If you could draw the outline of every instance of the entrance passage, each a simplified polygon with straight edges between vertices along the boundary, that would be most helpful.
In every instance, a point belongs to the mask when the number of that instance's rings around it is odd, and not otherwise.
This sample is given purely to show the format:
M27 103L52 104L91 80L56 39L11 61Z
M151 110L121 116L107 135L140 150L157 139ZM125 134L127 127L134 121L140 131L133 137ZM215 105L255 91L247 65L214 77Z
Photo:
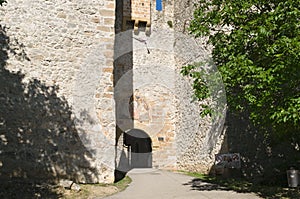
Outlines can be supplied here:
M124 144L129 147L129 157L130 167L133 168L152 168L152 143L151 139L148 135L148 134L141 130L137 129L132 129L126 132L125 133L124 140Z

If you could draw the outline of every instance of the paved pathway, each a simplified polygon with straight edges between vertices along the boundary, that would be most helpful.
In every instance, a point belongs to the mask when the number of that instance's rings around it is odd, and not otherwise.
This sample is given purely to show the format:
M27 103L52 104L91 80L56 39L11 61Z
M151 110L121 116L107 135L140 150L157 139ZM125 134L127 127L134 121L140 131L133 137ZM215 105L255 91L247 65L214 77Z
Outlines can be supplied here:
M231 191L222 190L215 185L193 180L195 178L184 175L176 173L152 169L134 169L127 174L132 178L132 182L126 190L115 195L105 198L106 199L261 199L253 193L238 193Z

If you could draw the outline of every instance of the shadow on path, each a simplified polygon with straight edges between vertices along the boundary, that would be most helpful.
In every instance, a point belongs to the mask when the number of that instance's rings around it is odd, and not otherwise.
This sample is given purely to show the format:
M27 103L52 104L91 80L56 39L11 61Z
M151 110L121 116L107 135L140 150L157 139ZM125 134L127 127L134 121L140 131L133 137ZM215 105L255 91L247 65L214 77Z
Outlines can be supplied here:
M204 179L197 178L193 178L192 180L182 185L187 186L192 190L201 191L199 192L206 191L233 191L237 193L252 194L254 193L263 198L272 199L279 199L283 198L298 199L300 198L300 191L297 189L290 189L277 186L269 186L257 185L246 181L241 179L225 178L221 177L217 177L203 176Z

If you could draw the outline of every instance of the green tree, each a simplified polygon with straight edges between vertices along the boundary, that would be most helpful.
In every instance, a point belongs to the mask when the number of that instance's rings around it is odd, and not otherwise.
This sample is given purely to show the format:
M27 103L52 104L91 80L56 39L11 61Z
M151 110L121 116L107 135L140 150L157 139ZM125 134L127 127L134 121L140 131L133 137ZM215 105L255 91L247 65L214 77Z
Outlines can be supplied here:
M190 31L197 37L208 37L207 44L213 46L212 54L214 62L221 73L226 89L227 98L229 109L237 111L245 111L249 112L251 120L258 126L263 128L268 135L276 135L282 138L291 136L300 138L300 94L300 13L299 9L300 5L299 0L200 0L194 13L194 18L190 25ZM185 75L196 73L193 67L188 66L182 70ZM201 77L195 77L195 84L202 82ZM199 86L194 86L195 90L199 90ZM201 87L200 90L206 90Z

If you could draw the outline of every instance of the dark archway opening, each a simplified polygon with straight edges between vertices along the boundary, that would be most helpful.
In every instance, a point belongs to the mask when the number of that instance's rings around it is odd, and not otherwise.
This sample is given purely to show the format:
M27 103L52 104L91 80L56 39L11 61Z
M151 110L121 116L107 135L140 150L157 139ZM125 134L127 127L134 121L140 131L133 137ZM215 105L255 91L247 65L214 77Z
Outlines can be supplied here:
M124 139L124 143L129 149L129 155L130 153L129 159L130 167L133 168L152 168L152 143L151 139L148 134L141 130L137 129L131 129L125 133Z
M118 141L119 144L122 143L122 147L118 149L118 154L116 157L115 182L122 180L131 169L136 168L152 168L152 141L148 134L143 131L139 129L132 129L125 132L123 132Z

